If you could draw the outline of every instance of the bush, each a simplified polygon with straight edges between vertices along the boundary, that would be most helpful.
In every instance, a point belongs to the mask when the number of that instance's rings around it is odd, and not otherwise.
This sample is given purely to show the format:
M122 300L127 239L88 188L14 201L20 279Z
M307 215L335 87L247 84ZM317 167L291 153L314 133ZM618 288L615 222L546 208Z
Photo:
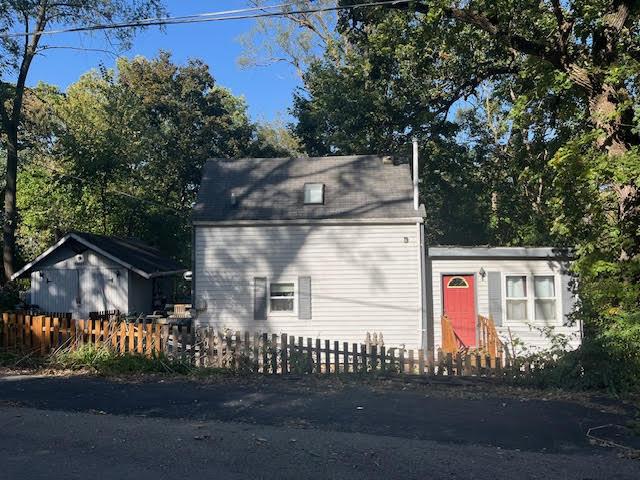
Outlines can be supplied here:
M570 351L554 349L528 356L526 360L543 365L544 368L534 370L530 375L519 380L540 387L553 387L576 390L605 390L616 395L640 391L640 314L620 319L608 330L591 338L585 338L580 348Z

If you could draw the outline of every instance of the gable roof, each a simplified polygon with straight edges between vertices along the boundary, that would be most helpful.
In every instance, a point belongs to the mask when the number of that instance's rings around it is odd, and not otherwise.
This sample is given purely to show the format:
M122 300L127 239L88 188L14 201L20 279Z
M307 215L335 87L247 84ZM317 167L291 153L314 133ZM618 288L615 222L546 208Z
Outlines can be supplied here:
M383 157L374 155L297 158L264 158L218 159L209 160L204 166L201 185L193 213L193 222L212 222L341 219L380 219L415 218L420 216L413 207L413 190L409 166L405 164L395 165L390 162L383 162ZM321 183L325 185L324 204L304 205L304 183Z
M68 234L31 262L27 264L12 276L13 280L36 269L39 263L56 250L64 245L77 248L79 252L85 249L90 249L147 279L183 272L187 270L177 262L164 256L156 249L136 240L105 236L81 232L76 232Z

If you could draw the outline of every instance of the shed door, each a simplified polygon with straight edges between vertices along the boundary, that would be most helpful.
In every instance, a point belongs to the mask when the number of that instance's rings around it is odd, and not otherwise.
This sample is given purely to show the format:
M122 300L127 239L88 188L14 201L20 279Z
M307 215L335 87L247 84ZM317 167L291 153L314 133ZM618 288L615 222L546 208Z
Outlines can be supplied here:
M476 325L475 294L474 275L444 275L443 282L444 312L449 318L455 331L462 341L467 346L475 346L476 342Z

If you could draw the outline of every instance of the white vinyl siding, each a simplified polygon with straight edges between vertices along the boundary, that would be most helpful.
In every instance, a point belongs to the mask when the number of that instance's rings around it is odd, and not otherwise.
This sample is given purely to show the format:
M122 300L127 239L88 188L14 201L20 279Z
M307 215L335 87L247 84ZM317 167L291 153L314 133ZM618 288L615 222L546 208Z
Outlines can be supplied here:
M481 267L486 272L500 272L502 295L502 325L497 327L500 337L506 341L509 337L509 331L513 338L518 338L532 349L550 347L549 339L540 333L540 329L553 325L555 333L568 335L572 339L571 346L578 347L580 340L580 325L564 326L561 313L557 313L557 318L551 322L530 319L534 316L533 287L534 276L553 276L556 290L556 310L561 309L562 297L566 292L560 290L562 271L566 266L562 262L546 259L482 259L457 259L453 258L441 259L432 259L432 275L431 284L433 299L434 344L437 349L441 344L442 286L442 275L469 274L476 274L476 301L478 315L489 316L488 274L483 279L479 274ZM506 276L527 275L528 311L526 320L507 319L506 298Z
M198 314L198 323L239 330L249 330L362 343L368 332L382 332L387 346L404 344L409 348L417 348L420 341L420 292L418 230L415 225L363 225L302 225L225 227L199 226L195 227L195 277L196 303L201 302L207 308ZM295 315L268 315L267 320L258 322L253 319L253 278L266 277L270 283L286 283L301 276L311 276L312 319L302 321Z

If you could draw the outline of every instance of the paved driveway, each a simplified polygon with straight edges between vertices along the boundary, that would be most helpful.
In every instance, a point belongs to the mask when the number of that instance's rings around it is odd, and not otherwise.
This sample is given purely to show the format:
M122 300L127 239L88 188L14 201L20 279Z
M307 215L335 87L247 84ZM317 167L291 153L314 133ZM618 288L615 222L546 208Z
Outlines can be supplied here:
M630 478L640 479L640 462L618 458L614 449L591 445L586 436L587 429L606 424L622 425L628 420L628 412L605 404L589 404L534 398L527 392L487 392L486 387L429 386L416 388L399 384L365 385L327 381L267 379L257 381L202 383L160 380L131 383L88 377L0 377L0 464L11 478L124 478L173 478L177 475L225 474L228 478L446 478L511 479L516 475L526 478ZM598 432L613 435L619 432L608 427Z

